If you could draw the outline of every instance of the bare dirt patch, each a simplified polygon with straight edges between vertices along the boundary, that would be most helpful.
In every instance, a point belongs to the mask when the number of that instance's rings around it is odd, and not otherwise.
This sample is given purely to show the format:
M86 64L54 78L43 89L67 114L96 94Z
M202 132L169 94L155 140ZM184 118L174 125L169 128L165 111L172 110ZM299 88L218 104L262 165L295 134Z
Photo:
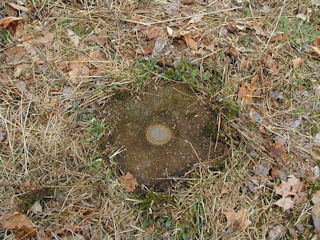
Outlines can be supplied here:
M200 101L192 90L181 84L173 84L160 87L157 89L150 89L137 96L127 100L124 105L122 101L113 108L110 114L117 119L117 126L111 138L111 142L115 144L120 148L124 147L126 150L118 155L118 161L121 168L125 171L129 171L138 179L139 183L150 184L156 183L159 180L183 175L188 168L193 164L204 160L213 159L221 152L221 148L215 148L215 137L217 126L215 114L204 102Z

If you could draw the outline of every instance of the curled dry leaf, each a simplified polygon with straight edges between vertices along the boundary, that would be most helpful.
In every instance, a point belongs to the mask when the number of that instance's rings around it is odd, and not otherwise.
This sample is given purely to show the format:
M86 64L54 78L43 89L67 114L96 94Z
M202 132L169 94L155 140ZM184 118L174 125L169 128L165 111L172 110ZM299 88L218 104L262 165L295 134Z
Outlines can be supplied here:
M315 46L311 46L312 50L320 57L320 49L319 48Z
M42 212L42 207L39 201L35 201L33 205L31 206L30 210L33 214L37 214Z
M18 17L7 17L0 19L0 29L2 30L9 29L10 33L13 35L14 35L17 29L17 28L19 21L23 19L24 18Z
M194 41L190 35L185 35L184 38L185 41L188 46L189 46L191 50L196 51L198 50L198 44L195 40Z
M37 232L34 226L28 217L20 213L16 213L12 214L9 214L3 215L0 221L2 228L14 232L18 239L25 239L35 237L37 236Z
M246 229L246 227L250 225L251 223L251 221L249 219L249 211L246 209L243 208L237 212L236 213L233 209L224 213L227 219L227 223L229 227L230 227L235 231L242 231Z
M138 182L137 181L134 177L130 172L127 172L126 175L120 176L120 181L124 188L129 192L134 192L136 187L138 186Z
M303 59L301 58L295 58L297 59L293 59L292 62L293 66L295 69L299 69L301 66L303 62Z
M289 41L289 37L285 36L274 36L276 37L272 37L270 40L271 43L276 42L280 42Z
M275 143L270 143L269 151L271 158L272 156L275 160L280 159L283 161L281 162L286 162L286 153L285 148L282 144L280 140L281 139L277 139L276 138Z

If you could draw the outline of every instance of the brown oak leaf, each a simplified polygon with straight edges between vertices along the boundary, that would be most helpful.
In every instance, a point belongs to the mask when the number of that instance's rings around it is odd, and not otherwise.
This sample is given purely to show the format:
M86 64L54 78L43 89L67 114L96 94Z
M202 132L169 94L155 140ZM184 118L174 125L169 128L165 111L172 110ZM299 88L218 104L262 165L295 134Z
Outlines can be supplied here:
M120 181L124 188L129 192L134 192L137 186L138 186L138 182L137 181L134 177L130 172L127 172L126 175L120 176Z
M237 212L236 213L233 209L228 211L225 213L224 213L227 219L227 223L229 227L230 227L235 231L241 231L245 230L245 228L251 224L251 221L249 219L249 211L246 209L243 208Z
M0 29L2 30L9 29L10 33L13 35L14 35L17 29L17 28L19 21L23 19L24 18L18 17L7 17L0 19Z
M282 182L279 186L275 186L275 193L282 196L282 197L293 196L300 193L302 185L302 184L298 178L297 178L293 175L289 175L288 180L289 181L282 181Z
M2 228L7 230L9 231L13 231L18 239L25 239L35 237L37 236L37 232L34 226L30 220L27 216L20 213L15 213L13 214L7 214L3 215L0 221Z

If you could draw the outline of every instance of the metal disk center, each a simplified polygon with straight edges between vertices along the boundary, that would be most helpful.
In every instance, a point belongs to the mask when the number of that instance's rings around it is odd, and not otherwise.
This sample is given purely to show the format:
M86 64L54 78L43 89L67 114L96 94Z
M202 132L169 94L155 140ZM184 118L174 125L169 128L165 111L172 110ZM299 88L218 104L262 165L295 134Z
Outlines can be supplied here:
M163 145L169 142L171 139L173 135L171 130L166 126L162 124L153 124L149 126L148 127L146 131L146 138L147 140L150 144L160 146L158 145Z

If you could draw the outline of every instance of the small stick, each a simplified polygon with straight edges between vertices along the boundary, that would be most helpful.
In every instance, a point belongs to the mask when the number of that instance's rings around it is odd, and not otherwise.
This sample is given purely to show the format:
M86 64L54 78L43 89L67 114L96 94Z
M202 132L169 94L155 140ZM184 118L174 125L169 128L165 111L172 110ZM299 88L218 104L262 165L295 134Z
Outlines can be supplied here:
M233 11L231 10L240 9L244 7L235 7L233 8L218 10L206 13L198 14L190 16L176 18L163 20L159 21L155 21L155 22L148 23L137 21L132 20L128 19L121 19L122 21L139 24L147 26L169 22L183 20L189 19L195 17L199 17L212 14L228 11Z

